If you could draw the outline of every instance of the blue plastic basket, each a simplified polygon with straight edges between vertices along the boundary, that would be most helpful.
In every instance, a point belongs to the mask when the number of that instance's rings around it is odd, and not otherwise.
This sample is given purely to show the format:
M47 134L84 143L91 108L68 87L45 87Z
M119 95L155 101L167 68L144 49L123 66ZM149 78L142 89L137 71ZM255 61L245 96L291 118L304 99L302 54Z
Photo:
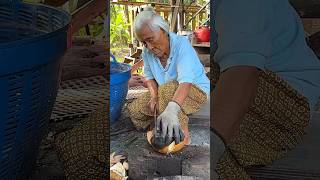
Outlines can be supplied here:
M58 87L60 66L60 60L67 47L67 34L70 17L67 13L44 5L31 5L12 0L0 0L0 108L0 180L13 179L21 180L27 178L30 174L35 164L39 146L44 133L46 132L52 109L56 96Z
M118 63L112 54L111 56L113 60L110 64L110 122L113 123L119 118L121 114L121 110L125 101L128 90L128 82L130 78L131 74L131 66L124 63Z

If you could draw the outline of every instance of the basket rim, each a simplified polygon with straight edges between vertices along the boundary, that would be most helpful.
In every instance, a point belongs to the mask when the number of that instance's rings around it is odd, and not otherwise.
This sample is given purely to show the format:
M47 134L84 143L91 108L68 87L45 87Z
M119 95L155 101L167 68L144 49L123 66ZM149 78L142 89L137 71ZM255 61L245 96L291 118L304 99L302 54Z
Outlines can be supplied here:
M110 66L109 72L110 76L110 86L112 86L123 83L127 81L129 81L129 80L131 76L131 66L128 64L124 63L114 62L109 62L111 63ZM123 66L126 66L128 68L127 71L119 72L115 73L111 73L111 66L116 64L119 64Z
M111 73L111 71L110 71L110 75L120 74L123 73L128 73L126 72L131 71L131 68L132 66L128 64L119 62L110 62L111 64L110 65L110 69L112 65L117 65L118 64L122 66L127 66L128 70L126 71L114 73Z
M26 3L20 3L26 6L40 7L47 8L48 8L62 14L67 17L66 22L63 26L56 30L55 31L39 35L40 36L35 37L31 37L8 42L6 43L0 43L0 49L12 48L17 46L18 45L24 45L32 43L46 39L56 35L64 31L70 26L71 22L71 15L67 12L66 11L55 8L54 7L42 4Z

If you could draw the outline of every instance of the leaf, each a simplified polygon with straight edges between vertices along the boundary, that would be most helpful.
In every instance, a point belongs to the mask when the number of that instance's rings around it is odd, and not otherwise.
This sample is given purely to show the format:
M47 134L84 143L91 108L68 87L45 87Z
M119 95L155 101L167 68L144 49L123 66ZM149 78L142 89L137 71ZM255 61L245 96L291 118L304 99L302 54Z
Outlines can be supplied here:
M124 180L128 178L126 175L126 171L124 167L121 163L118 163L116 164L110 168L110 172L113 172L117 174L119 176L117 177L122 177L122 180Z

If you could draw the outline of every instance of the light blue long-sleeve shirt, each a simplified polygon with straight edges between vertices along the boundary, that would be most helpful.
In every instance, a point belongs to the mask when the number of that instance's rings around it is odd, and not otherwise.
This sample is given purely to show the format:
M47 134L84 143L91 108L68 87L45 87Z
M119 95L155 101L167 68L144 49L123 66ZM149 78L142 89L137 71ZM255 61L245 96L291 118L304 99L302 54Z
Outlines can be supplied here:
M186 37L180 36L173 33L169 33L170 45L170 52L166 67L162 66L158 57L157 57L150 51L146 48L143 49L142 57L144 61L144 73L147 80L155 79L159 86L170 81L176 80L180 83L192 83L203 91L209 96L210 90L210 82L208 78L205 73L205 70L198 57L196 52Z
M234 66L245 65L258 67L263 70L266 69L273 71L282 78L301 94L308 98L311 110L314 107L320 95L320 61L306 43L304 29L300 18L294 9L287 0L215 0L215 23L217 35L217 42L218 48L215 54L215 61L219 64L222 71Z

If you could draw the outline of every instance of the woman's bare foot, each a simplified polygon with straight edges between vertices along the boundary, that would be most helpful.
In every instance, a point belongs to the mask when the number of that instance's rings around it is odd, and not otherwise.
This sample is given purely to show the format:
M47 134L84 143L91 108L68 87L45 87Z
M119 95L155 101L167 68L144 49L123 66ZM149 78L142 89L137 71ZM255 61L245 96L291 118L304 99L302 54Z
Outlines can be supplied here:
M186 145L190 145L191 141L191 139L188 127L187 125L186 127L182 128L183 133L184 131L184 137L185 135L184 141L181 143L184 143Z

